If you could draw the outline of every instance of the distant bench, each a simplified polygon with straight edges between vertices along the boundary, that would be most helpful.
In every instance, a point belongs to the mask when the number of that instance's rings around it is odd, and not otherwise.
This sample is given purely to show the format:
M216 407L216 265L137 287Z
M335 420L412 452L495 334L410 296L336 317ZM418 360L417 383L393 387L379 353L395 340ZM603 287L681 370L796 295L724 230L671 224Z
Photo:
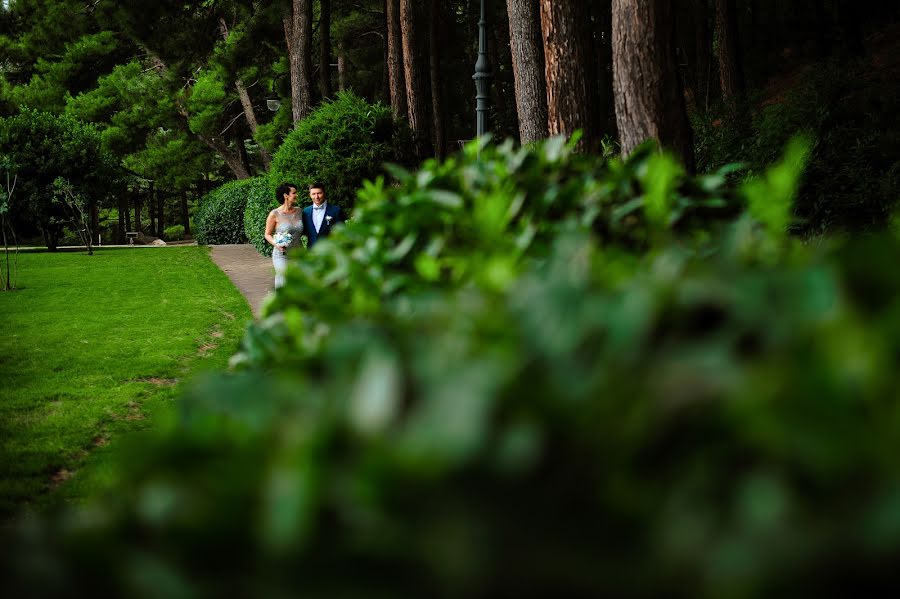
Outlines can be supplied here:
M125 233L126 237L128 241L129 245L134 245L135 239L138 237L139 233L135 231L130 231Z

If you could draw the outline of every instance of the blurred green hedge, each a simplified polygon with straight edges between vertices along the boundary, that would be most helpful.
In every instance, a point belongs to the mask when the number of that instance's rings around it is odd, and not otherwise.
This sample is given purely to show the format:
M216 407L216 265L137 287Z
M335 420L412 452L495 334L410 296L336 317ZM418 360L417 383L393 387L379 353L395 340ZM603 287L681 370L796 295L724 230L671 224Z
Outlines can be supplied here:
M900 257L900 241L889 235L801 244L784 235L808 145L795 142L776 166L737 190L726 185L726 173L689 177L672 160L643 148L625 161L574 156L569 145L555 138L530 149L486 147L478 160L475 146L442 164L429 161L416 173L397 172L399 187L367 183L353 220L298 261L233 360L240 372L199 381L180 402L178 421L122 451L123 467L116 489L78 510L63 510L28 521L0 549L11 591L52 594L74 591L106 594L380 596L622 596L747 597L836 595L851 587L866 593L897 588L894 565L900 552L900 474L892 462L900 447L900 279L885 275Z

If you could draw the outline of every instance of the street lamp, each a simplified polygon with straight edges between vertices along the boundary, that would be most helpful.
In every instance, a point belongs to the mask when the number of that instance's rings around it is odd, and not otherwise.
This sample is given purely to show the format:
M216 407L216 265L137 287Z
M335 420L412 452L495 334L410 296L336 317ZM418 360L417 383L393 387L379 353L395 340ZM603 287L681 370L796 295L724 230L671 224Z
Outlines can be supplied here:
M489 131L489 113L490 107L488 90L493 76L491 72L486 51L486 12L485 8L486 0L481 0L480 11L479 29L478 56L473 77L476 87L476 134L479 138Z

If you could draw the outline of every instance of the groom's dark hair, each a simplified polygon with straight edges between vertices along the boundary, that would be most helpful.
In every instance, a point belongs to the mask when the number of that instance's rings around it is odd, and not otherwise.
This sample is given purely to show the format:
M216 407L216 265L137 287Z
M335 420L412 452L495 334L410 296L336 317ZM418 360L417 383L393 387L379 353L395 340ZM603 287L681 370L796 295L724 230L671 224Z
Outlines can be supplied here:
M319 182L314 182L309 185L308 189L310 190L315 189L322 189L324 193L325 188L324 185Z
M276 200L280 203L284 203L284 195L290 193L291 189L297 189L297 186L291 183L284 182L278 187L276 191Z

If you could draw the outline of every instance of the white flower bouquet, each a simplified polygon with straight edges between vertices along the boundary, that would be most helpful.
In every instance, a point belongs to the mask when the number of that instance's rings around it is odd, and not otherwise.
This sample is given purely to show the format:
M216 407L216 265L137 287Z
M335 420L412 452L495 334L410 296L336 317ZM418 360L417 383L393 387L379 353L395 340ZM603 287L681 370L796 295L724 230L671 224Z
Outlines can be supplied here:
M273 236L276 246L290 246L293 238L292 234L288 232L278 232Z

